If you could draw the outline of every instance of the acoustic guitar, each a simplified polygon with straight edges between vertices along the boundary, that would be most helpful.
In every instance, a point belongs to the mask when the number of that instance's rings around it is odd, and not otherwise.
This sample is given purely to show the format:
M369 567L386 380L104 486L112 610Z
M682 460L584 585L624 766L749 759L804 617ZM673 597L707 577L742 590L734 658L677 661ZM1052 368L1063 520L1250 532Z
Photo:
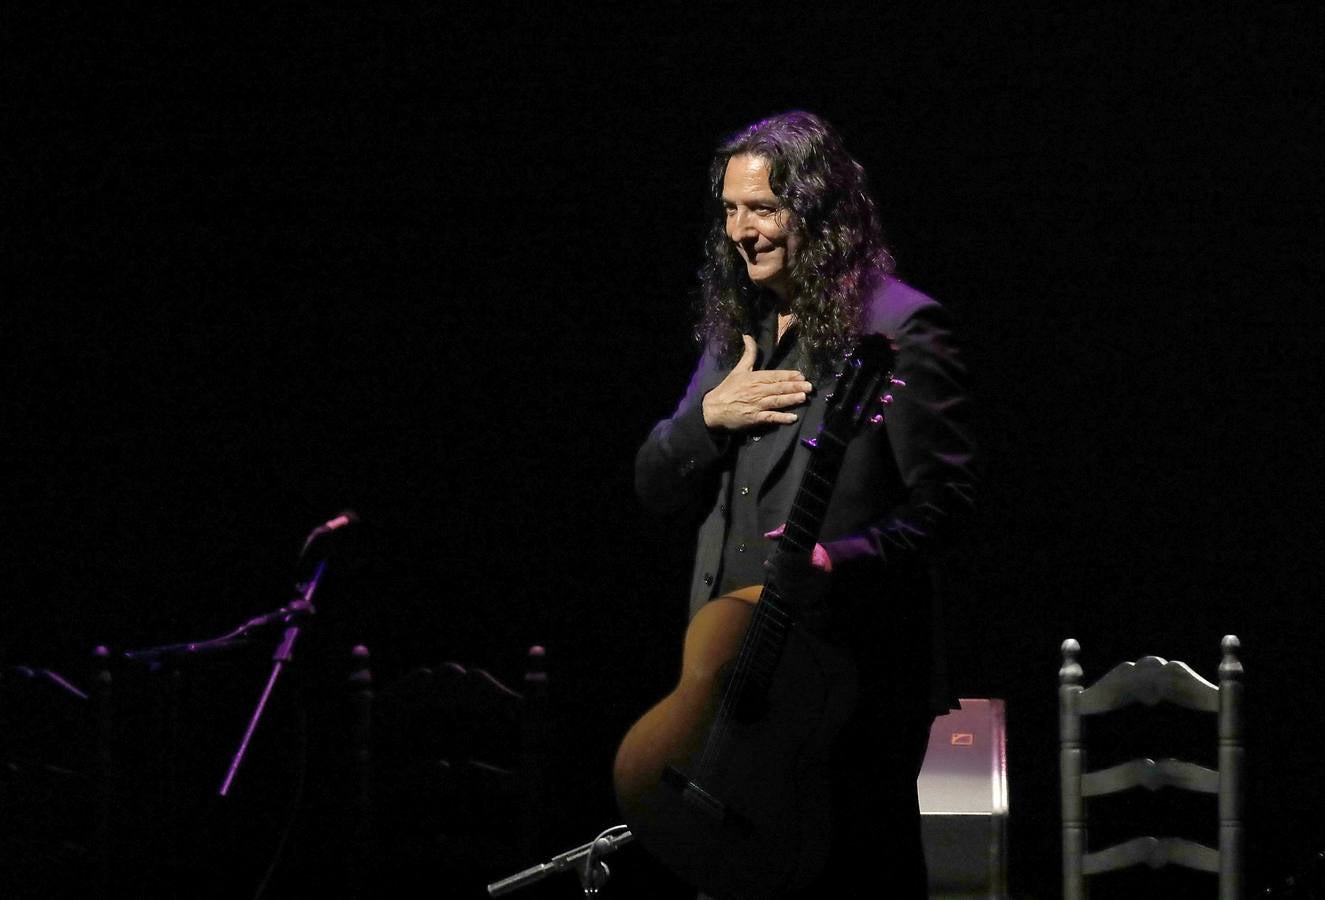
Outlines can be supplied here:
M614 783L619 806L633 834L661 862L685 880L724 900L768 900L806 886L822 871L828 856L831 828L828 762L832 741L856 707L856 668L848 653L826 634L798 623L794 599L781 596L771 578L761 587L756 585L709 601L686 630L681 677L673 691L639 719L622 740L614 763ZM864 337L846 363L826 401L824 421L817 436L802 441L812 453L775 552L808 566L849 441L868 423L880 424L884 408L891 400L893 351L886 337Z

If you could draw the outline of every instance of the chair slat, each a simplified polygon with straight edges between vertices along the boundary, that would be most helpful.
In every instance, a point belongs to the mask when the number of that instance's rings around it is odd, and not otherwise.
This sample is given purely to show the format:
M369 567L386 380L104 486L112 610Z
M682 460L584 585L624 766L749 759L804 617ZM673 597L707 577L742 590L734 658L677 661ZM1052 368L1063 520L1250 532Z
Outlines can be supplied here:
M1172 864L1196 870L1215 873L1219 870L1218 853L1214 849L1183 838L1167 838L1141 837L1084 855L1082 871L1088 875L1097 874L1143 864L1155 869Z
M1219 790L1219 772L1190 762L1171 759L1157 761L1147 758L1133 760L1105 769L1084 773L1081 779L1081 793L1087 797L1104 795L1139 787L1152 791L1168 787L1213 794Z
M1167 702L1199 711L1218 712L1218 687L1202 677L1183 662L1167 661L1159 657L1147 656L1134 663L1126 662L1117 666L1094 684L1081 692L1077 709L1080 715L1089 715L1116 710L1135 703L1153 706L1161 702Z

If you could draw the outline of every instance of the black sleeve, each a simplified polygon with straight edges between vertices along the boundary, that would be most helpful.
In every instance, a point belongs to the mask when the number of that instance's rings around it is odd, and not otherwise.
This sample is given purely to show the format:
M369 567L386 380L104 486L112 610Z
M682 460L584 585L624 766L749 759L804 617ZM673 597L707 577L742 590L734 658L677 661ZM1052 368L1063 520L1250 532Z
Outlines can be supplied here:
M655 425L636 456L635 481L637 494L646 507L658 513L675 513L699 509L711 488L714 476L731 442L726 436L710 432L703 419L702 402L705 394L719 383L724 373L711 353L705 352L675 412Z
M835 569L865 564L893 565L920 552L932 552L944 546L973 509L976 483L975 449L970 426L966 374L952 337L947 312L932 301L911 312L893 337L897 350L895 377L905 383L893 390L895 400L885 415L887 433L907 496L902 502L855 534L824 544Z

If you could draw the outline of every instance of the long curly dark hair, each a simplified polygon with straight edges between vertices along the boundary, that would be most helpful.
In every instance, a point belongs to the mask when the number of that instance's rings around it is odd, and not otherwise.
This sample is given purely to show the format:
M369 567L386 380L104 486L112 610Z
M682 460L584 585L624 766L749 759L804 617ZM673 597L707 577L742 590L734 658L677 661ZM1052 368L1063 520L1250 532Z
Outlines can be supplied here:
M768 160L770 185L789 217L789 226L801 237L801 245L789 263L789 310L795 317L799 331L799 346L812 366L825 368L853 342L860 324L864 290L872 278L892 272L894 261L884 244L875 205L869 193L864 168L848 154L836 130L818 116L799 110L768 117L730 135L716 150L709 172L714 216L705 244L705 260L700 272L703 311L695 335L725 361L734 362L742 351L741 333L750 333L761 310L761 291L750 281L745 264L727 233L720 200L728 161L735 156L753 155Z

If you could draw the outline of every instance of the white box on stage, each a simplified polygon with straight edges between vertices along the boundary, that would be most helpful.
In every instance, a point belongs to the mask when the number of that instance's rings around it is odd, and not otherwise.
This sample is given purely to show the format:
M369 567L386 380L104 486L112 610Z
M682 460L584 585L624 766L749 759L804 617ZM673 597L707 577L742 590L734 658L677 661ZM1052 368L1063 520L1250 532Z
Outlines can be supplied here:
M960 709L934 720L927 753L917 784L924 842L932 900L973 900L977 898L1002 898L1006 897L1008 800L1004 705L1000 699L961 699Z

